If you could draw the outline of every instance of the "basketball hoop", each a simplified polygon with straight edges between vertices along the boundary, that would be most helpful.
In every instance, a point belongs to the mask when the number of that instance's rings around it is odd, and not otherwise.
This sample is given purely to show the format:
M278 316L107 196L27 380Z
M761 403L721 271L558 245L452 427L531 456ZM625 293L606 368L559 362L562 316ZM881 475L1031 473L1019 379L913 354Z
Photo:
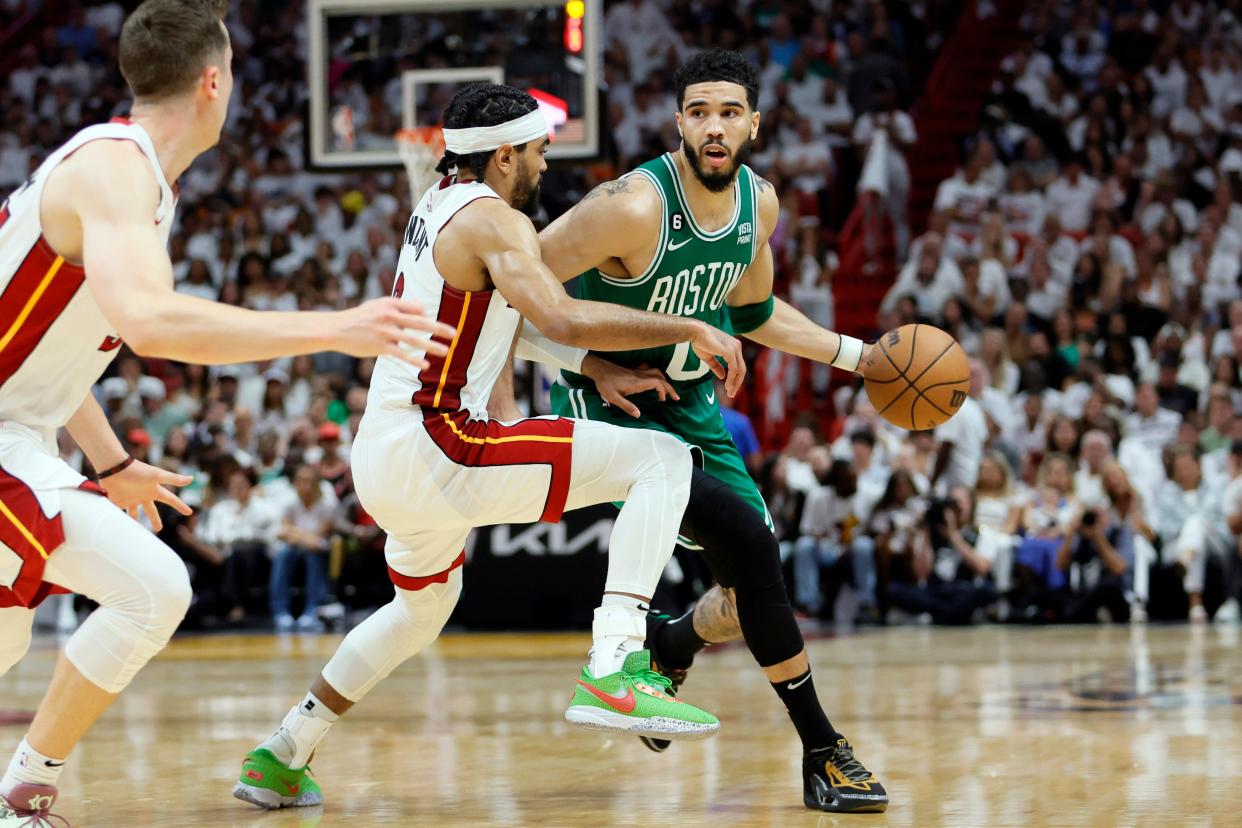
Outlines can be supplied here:
M433 126L399 130L395 136L396 146L406 170L411 193L411 199L416 202L422 195L436 180L439 174L434 170L443 155L445 146L441 128Z

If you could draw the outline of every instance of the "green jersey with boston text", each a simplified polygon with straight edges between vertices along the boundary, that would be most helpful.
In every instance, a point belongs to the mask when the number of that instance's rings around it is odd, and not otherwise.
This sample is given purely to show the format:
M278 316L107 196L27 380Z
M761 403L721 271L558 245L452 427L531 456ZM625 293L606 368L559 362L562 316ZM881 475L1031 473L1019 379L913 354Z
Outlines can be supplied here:
M734 210L732 219L718 230L709 233L699 226L691 212L672 154L667 153L629 172L627 178L644 177L654 186L662 202L659 242L652 260L645 271L627 278L613 278L593 268L577 278L579 298L613 303L647 311L694 318L731 333L732 329L725 301L755 257L758 241L758 190L756 177L746 165L741 166L733 188ZM630 367L648 366L663 369L679 392L712 377L709 367L700 361L687 341L679 344L607 353L608 360ZM589 379L564 371L564 380L572 387L594 386Z

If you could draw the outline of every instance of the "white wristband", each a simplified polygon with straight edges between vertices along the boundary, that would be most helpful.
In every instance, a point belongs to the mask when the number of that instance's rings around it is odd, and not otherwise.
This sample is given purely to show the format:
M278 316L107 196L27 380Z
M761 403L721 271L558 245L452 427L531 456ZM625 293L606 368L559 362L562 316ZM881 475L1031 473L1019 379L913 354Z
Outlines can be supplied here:
M581 372L581 364L588 352L584 349L576 348L550 340L528 320L523 322L522 330L518 340L515 355L519 358L534 362L538 362L555 368L577 373Z
M836 367L851 372L856 371L861 358L864 344L862 340L849 336L839 335L840 343L837 355L830 364Z

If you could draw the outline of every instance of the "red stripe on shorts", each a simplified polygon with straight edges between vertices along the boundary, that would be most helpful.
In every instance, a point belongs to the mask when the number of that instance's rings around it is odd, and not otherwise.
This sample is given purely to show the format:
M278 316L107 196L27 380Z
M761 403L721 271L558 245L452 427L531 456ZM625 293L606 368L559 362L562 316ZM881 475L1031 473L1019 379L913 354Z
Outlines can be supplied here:
M574 421L566 418L528 419L509 424L492 421L470 420L468 411L444 412L427 412L424 423L428 435L448 458L459 465L470 467L547 464L551 469L549 488L540 522L554 523L559 521L563 513L569 489L572 470L572 444Z
M20 479L0 469L0 526L0 541L22 560L18 575L11 587L0 586L0 608L16 606L30 608L36 607L48 594L67 591L43 581L47 557L64 542L63 524L60 514L50 517L45 515L33 491ZM9 554L7 550L0 550L0 554Z

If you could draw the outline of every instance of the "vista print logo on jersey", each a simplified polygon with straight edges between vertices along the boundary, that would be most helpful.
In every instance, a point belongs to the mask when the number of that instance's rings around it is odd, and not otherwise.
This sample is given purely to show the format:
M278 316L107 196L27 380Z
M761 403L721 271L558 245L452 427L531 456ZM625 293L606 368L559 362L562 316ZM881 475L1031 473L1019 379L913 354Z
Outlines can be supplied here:
M752 240L753 231L751 222L742 222L738 227L738 234L737 244L749 244Z

